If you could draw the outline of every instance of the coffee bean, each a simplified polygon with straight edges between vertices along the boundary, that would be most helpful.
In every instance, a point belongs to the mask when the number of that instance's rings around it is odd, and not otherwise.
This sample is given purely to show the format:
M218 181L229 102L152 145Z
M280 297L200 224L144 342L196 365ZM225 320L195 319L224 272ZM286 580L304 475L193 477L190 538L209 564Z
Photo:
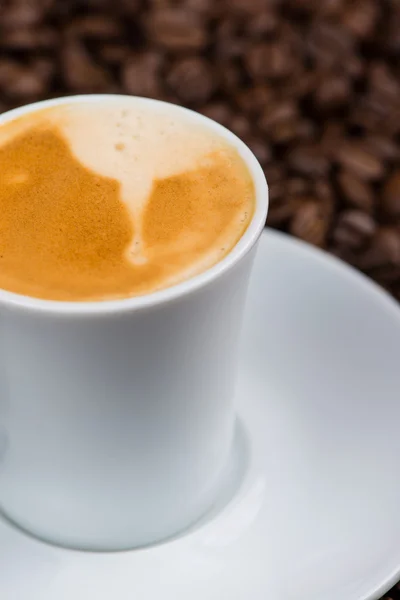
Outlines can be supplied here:
M136 95L152 97L158 97L160 93L160 79L159 74L162 64L162 58L160 54L147 52L136 55L132 55L126 59L123 66L122 73L122 80L124 88L128 93Z
M54 30L48 27L38 28L39 29L27 28L21 28L8 30L0 38L0 46L2 47L7 51L15 51L48 50L55 47L57 43L57 36Z
M296 120L298 116L298 108L295 103L289 100L285 102L276 102L266 107L259 121L260 128L268 132L278 125L287 123Z
M204 15L204 17L209 19L214 18L221 14L221 9L220 5L213 0L185 0L184 7L185 5L185 10L190 11Z
M15 0L1 6L1 25L9 30L33 26L41 22L52 7L53 1L51 0L36 0L33 2L30 0Z
M230 123L230 129L238 136L243 139L245 139L250 135L251 131L251 126L248 120L244 116L239 113L232 116Z
M219 102L215 102L206 105L201 111L204 115L231 129L231 125L233 118L233 112L230 107L227 103Z
M314 180L313 185L315 196L329 209L329 213L333 213L335 195L331 186L328 180L324 176L324 178Z
M271 6L270 9L257 14L249 19L246 24L246 33L253 39L257 38L264 39L268 36L272 36L272 34L278 30L279 26L279 20L277 15L275 11L274 12Z
M312 176L321 176L327 173L330 167L329 162L321 150L321 147L317 145L312 146L312 145L307 146L298 146L289 153L287 157L288 163L292 168L295 171L302 174Z
M294 177L287 180L285 187L285 192L290 196L306 196L311 190L311 183L307 180L303 178L298 178Z
M333 233L333 241L338 246L347 246L353 250L361 247L374 235L376 228L376 224L372 217L366 213L359 210L346 210L341 213Z
M149 39L159 46L168 50L179 51L184 51L197 50L202 48L207 44L208 34L200 15L192 12L171 8L154 10L148 14L145 19L145 30Z
M261 14L270 7L271 3L270 0L229 0L229 9L236 12L240 15L250 15L254 14L258 15Z
M249 146L262 166L265 166L272 158L272 152L270 147L262 138L258 137L250 137L246 140Z
M282 43L272 42L270 43L261 43L251 48L245 56L245 63L248 73L256 80L263 80L267 78L278 79L288 76L294 68L295 64L290 47Z
M277 181L269 184L269 199L271 203L271 207L274 203L277 207L278 206L286 201L286 184L282 181ZM279 205L278 203L279 200Z
M245 90L239 90L236 97L236 101L240 109L245 113L251 115L258 115L263 111L271 104L273 103L275 98L273 90L267 85L260 84Z
M218 61L224 61L232 59L239 59L245 54L248 44L247 40L243 36L243 31L242 22L231 18L227 18L218 23L215 33L215 56Z
M320 204L316 200L305 198L301 202L289 225L289 232L293 235L316 246L324 246L328 230L326 221Z
M376 92L387 99L396 103L400 93L400 82L392 70L387 64L380 62L375 62L370 65L369 72L369 81L370 89Z
M397 55L400 50L400 11L397 2L392 2L392 7L393 7L384 32L383 31L385 49L392 55Z
M284 122L282 121L277 123L271 128L267 137L267 140L271 141L275 144L280 145L286 145L295 140L298 136L298 129L296 121L288 121Z
M216 81L214 73L211 67L205 59L194 57L187 57L189 58L178 59L171 67L166 79L167 83L180 100L196 104L206 102L211 96L216 86Z
M396 218L400 218L400 168L399 170L394 171L390 177L386 182L383 188L382 193L382 208L388 216Z
M93 39L101 41L120 38L122 35L122 24L116 20L110 19L105 15L95 14L97 15L87 15L72 21L67 30L68 34L81 38Z
M317 20L310 29L307 40L307 46L310 57L314 60L317 65L324 68L331 68L334 66L340 66L353 51L354 41L348 31L344 28L335 24Z
M223 64L220 69L215 72L215 77L219 79L220 88L222 88L225 92L230 93L236 93L236 90L240 88L241 78L242 80L242 74L237 66L234 61L230 61Z
M4 95L14 99L28 102L38 99L43 95L48 85L51 74L49 71L45 71L40 63L36 64L32 62L28 65L22 65L12 61L2 61L0 64L0 89L3 89Z
M103 2L107 5L108 3L108 14L115 11L115 13L122 14L123 17L131 19L136 18L140 10L143 6L142 0L92 0L96 9L99 7L99 3Z
M104 92L112 89L110 76L104 68L94 62L81 43L75 40L70 40L65 43L62 50L62 62L64 79L66 84L71 91L78 92Z
M300 119L296 121L296 136L299 140L310 141L315 141L317 133L317 128L313 122L309 119Z
M269 183L273 183L279 181L283 181L287 179L287 170L286 166L281 162L275 161L275 162L267 166L264 171L266 176Z
M328 111L337 109L347 104L351 97L351 83L348 77L343 75L339 76L330 76L323 79L315 92L315 102L318 109Z
M267 225L273 227L277 227L281 228L287 225L296 213L300 206L300 202L294 198L282 198L282 201L277 202L274 196L270 194L270 205L267 220ZM281 198L279 194L277 198Z
M346 203L365 211L369 213L372 211L374 202L374 191L370 185L355 174L344 169L341 169L337 175L337 181L339 188L343 195Z
M370 134L364 138L364 142L368 151L380 158L380 159L389 161L393 161L400 158L400 147L392 138L388 137L378 134Z
M339 164L364 180L376 180L384 174L384 165L377 157L372 155L365 147L355 142L346 142L339 147L336 154L336 158Z
M357 266L365 270L369 270L381 267L387 265L400 266L400 237L399 233L396 229L389 227L384 228L382 227L377 230L371 241L369 246L364 253L359 256L357 260Z
M345 7L341 15L341 23L356 37L363 40L371 36L378 24L378 20L380 15L380 4L372 0L356 0Z
M122 63L127 60L130 55L130 51L129 47L120 43L116 42L112 42L108 43L102 43L97 49L100 59L109 65L113 66L118 65Z

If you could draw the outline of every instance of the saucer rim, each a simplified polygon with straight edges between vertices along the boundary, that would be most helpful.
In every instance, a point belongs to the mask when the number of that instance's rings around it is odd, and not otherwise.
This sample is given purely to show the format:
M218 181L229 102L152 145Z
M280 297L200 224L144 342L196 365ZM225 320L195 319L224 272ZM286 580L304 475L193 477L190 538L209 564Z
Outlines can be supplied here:
M324 268L328 268L333 272L333 276L341 276L346 279L346 284L351 284L362 288L374 300L381 305L381 308L394 318L398 320L400 327L400 304L382 287L367 275L344 261L325 250L310 244L300 239L294 237L284 232L266 227L261 237L260 243L267 243L270 239L275 244L300 251L307 260L316 260ZM387 576L384 581L358 600L383 600L384 595L388 593L396 584L400 582L400 553L397 561L399 566Z

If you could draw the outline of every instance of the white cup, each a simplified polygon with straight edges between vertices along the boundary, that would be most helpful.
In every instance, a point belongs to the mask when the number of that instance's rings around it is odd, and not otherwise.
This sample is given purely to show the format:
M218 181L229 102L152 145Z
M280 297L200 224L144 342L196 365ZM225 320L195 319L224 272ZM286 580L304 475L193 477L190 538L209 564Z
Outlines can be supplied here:
M52 543L81 549L104 550L125 549L150 544L178 533L201 517L213 503L232 444L234 420L234 388L238 341L247 286L257 241L265 223L268 199L265 177L254 155L234 134L207 118L172 104L164 106L169 110L184 114L222 136L241 154L253 178L256 194L256 211L243 237L223 260L203 273L173 287L141 297L95 302L56 302L27 297L0 290L0 508L6 516L22 528ZM0 125L22 114L66 102L65 98L37 103L0 115ZM68 98L68 102L113 101L119 97L99 95ZM132 102L147 104L158 101L132 98Z

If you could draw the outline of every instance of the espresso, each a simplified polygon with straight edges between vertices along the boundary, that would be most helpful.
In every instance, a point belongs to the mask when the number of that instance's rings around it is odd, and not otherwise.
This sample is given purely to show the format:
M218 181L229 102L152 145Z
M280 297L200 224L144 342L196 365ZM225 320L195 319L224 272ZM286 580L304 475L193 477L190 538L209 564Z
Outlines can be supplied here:
M36 111L0 125L0 287L16 293L45 299L71 301L99 301L147 294L173 285L198 274L220 261L240 239L252 218L255 202L252 180L244 162L233 147L211 129L194 121L182 113L154 104L145 105L132 99L122 99L114 102L71 102Z

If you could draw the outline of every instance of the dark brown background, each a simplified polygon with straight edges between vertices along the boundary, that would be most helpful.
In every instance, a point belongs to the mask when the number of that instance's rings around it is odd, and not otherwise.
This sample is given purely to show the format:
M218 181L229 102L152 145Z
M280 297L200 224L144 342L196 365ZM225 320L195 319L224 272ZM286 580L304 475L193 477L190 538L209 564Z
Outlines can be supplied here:
M400 0L0 0L0 112L18 105L58 95L91 92L123 92L165 99L198 110L229 127L249 144L264 167L270 187L269 225L329 250L368 274L400 298ZM393 590L389 598L400 600L400 591Z

